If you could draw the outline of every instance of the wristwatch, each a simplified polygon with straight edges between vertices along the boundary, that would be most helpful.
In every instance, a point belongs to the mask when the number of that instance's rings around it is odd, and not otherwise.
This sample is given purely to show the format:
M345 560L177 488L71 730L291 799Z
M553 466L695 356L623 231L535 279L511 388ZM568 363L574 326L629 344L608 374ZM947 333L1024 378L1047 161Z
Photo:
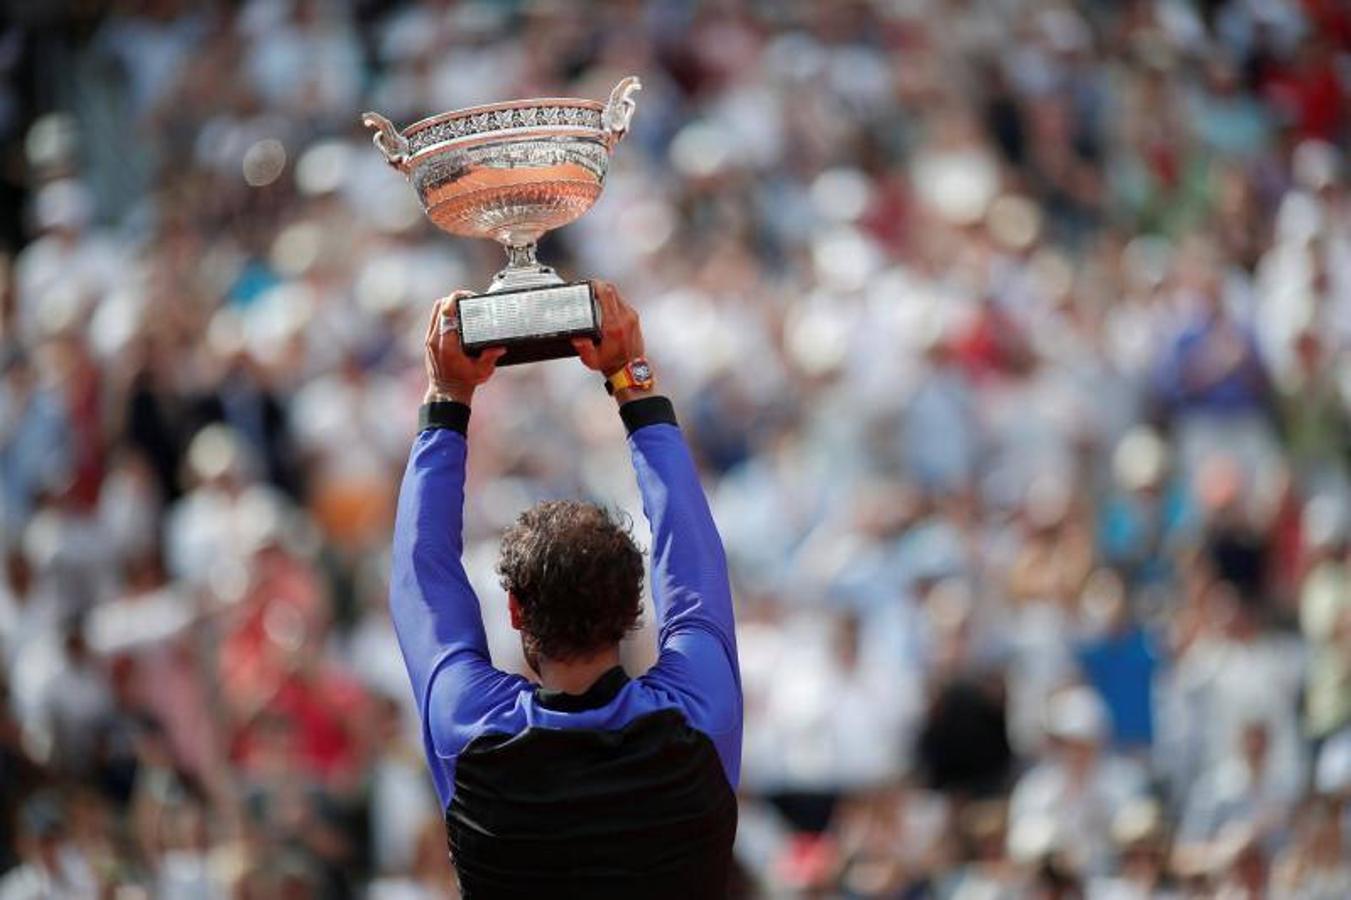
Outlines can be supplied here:
M616 372L607 377L605 384L607 392L613 395L617 392L628 389L635 389L641 391L650 391L654 385L655 380L652 368L648 361L643 357L638 357L631 360Z

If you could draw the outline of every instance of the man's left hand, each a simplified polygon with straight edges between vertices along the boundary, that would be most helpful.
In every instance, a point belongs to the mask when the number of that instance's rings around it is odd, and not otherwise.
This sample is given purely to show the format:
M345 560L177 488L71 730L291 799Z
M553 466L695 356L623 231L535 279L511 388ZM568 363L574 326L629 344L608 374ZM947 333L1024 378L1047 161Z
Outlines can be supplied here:
M435 304L427 331L425 345L425 361L429 384L424 402L447 399L470 405L475 388L491 377L501 356L505 354L505 348L488 348L476 357L471 357L464 352L458 328L458 300L473 293L468 291L457 291Z

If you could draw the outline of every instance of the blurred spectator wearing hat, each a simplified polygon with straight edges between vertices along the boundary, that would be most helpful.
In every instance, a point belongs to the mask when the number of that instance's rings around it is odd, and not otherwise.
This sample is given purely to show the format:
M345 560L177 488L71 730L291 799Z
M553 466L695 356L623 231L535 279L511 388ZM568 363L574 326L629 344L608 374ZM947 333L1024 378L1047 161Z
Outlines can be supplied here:
M1101 874L1113 867L1111 830L1114 813L1132 799L1142 796L1148 783L1144 772L1137 763L1112 753L1106 746L1110 734L1107 711L1095 693L1081 685L1062 689L1051 697L1046 709L1045 733L1050 749L1046 759L1025 773L1015 786L1010 799L1009 836L1010 847L1037 840L1043 830L1049 831L1044 838L1066 855L1066 863L1082 875Z

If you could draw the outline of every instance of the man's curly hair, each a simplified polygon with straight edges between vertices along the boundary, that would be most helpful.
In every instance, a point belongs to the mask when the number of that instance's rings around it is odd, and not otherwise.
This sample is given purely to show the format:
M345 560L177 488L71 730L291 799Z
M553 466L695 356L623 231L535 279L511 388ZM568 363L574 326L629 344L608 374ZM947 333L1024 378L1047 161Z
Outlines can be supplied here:
M617 642L637 626L641 610L643 562L627 522L622 522L594 504L568 501L547 501L523 512L503 536L497 569L503 587L517 599L522 615L522 631L528 653L556 660L568 660L589 655Z

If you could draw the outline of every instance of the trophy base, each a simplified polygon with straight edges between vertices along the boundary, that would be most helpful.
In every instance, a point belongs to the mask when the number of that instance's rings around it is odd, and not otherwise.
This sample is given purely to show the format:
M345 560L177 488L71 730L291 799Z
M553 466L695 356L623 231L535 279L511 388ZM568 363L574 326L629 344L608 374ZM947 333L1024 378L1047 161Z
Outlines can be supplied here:
M506 352L497 365L506 366L577 355L571 341L581 336L599 342L601 321L599 306L589 281L564 284L556 281L545 286L510 290L494 288L483 294L462 297L457 304L461 342L467 355L476 356L487 348L504 347Z

